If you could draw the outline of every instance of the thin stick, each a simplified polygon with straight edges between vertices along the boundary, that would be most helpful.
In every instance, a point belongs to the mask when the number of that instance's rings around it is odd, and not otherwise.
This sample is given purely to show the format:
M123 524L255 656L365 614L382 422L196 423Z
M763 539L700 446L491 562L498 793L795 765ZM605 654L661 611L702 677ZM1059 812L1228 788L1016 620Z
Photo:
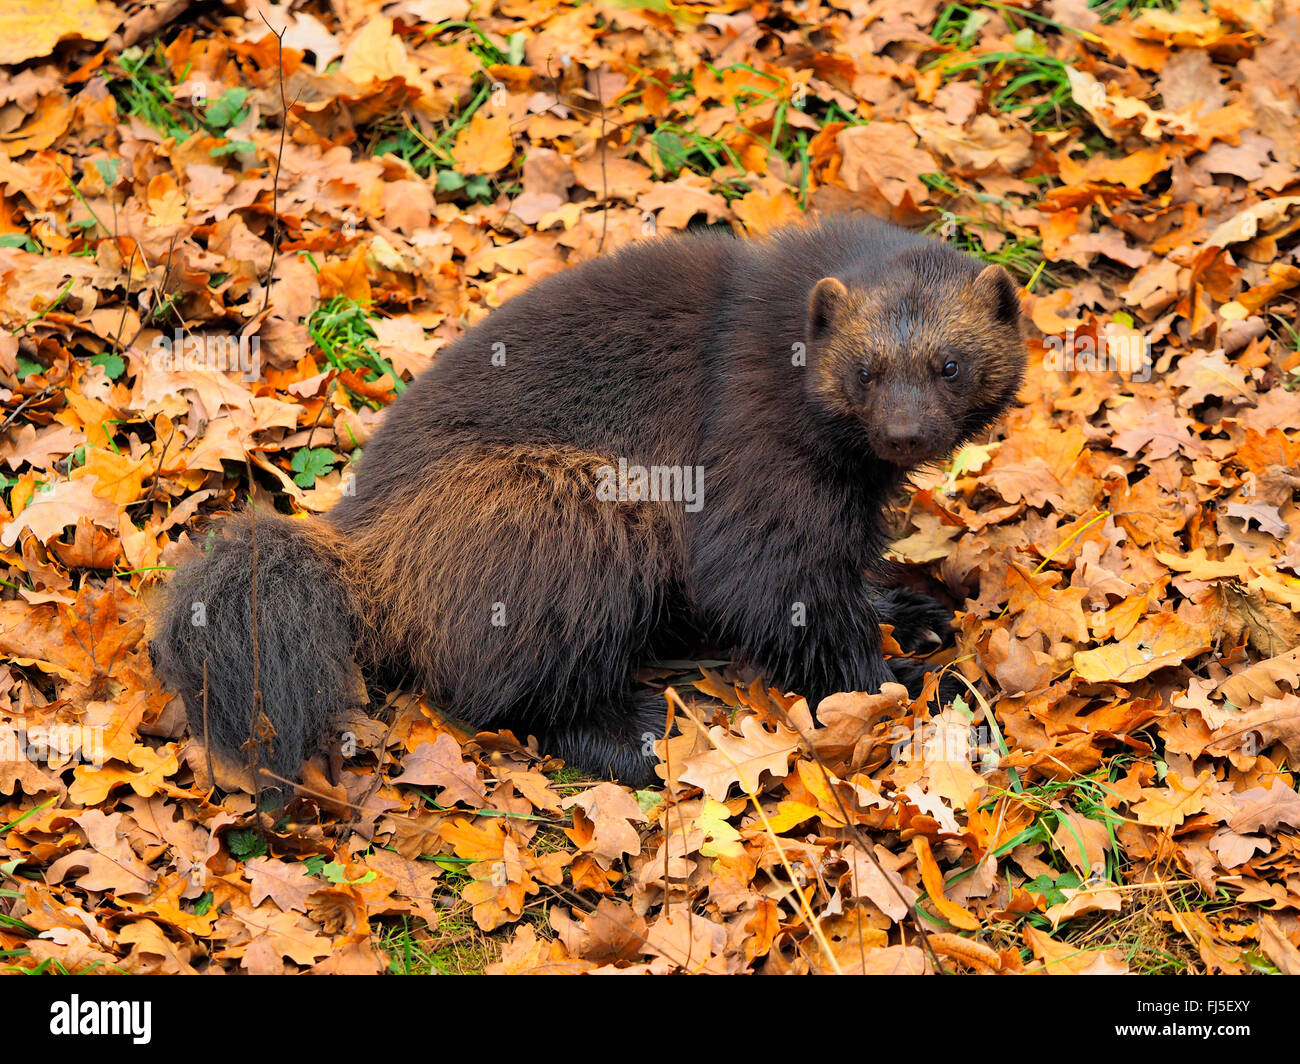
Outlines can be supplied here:
M945 972L930 942L928 931L922 923L916 903L910 903L874 853L873 845L860 831L833 784L832 775L811 740L794 722L779 702L774 702L783 723L800 738L820 771L829 792L835 801L846 828L899 900L912 916L913 926L937 973ZM755 809L759 804L754 800Z
M273 185L271 258L266 276L263 312L268 309L273 275L281 238L281 231L278 210L278 191L284 146L289 116L289 110L284 88L283 57L283 36L286 30L282 29L277 33L268 20L264 12L259 12L260 16L277 40L277 77L282 110L282 122Z
M259 725L263 715L262 693L260 687L260 647L257 584L259 558L257 534L256 507L250 505L251 555L250 600L250 617L252 648L252 683L253 687L248 746L248 761L254 787L254 812L260 829L264 830L260 811L262 790L259 771L260 765L260 746ZM251 491L253 484L251 465L249 471Z
M208 661L205 655L203 663L203 685L202 689L203 705L202 711L203 717L203 740L210 791L216 787L215 773L212 759L209 724L209 694Z
M609 203L608 198L608 185L606 169L606 111L603 99L603 90L600 75L598 69L596 79L596 88L598 104L600 109L601 132L599 149L602 181L602 228L597 250L598 256L603 250L607 232Z
M843 974L838 962L810 905L787 858L779 839L771 827L770 822L755 793L747 790L746 795L761 820L766 831L789 878L789 883L811 933L818 941L828 962L837 974ZM739 776L740 767L726 750L717 744L697 716L687 707L674 688L669 687L666 693L670 699L675 699L682 712L695 724L700 733L706 737L717 752L722 754Z
M28 406L52 395L55 390L54 385L48 385L40 391L26 398L0 423L0 432L4 431Z

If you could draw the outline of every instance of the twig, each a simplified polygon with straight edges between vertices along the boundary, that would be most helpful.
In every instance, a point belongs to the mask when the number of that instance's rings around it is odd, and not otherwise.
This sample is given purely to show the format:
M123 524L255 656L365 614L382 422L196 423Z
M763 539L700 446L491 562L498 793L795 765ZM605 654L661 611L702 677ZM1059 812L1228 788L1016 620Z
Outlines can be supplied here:
M265 282L265 294L263 312L268 311L273 275L281 238L281 230L278 209L278 190L285 139L289 117L289 110L284 88L283 53L283 39L285 28L277 32L267 19L265 13L259 11L260 16L277 40L277 78L282 109L280 140L276 161L272 193L272 238L271 256Z
M260 809L262 792L259 772L261 739L259 731L263 713L262 693L260 687L260 644L257 587L258 566L259 562L257 533L256 506L250 506L251 556L250 595L250 631L252 643L252 699L248 746L248 761L254 788L254 812L257 818L259 829L264 830ZM254 482L251 465L249 469L250 491Z
M131 270L136 256L139 252L139 245L133 241L132 252L126 266L125 294L122 314L117 332L113 342L113 353L122 354L121 341L127 317L130 310L131 286Z
M0 425L0 432L6 430L9 426L28 406L52 395L55 390L54 385L46 385L42 390L24 399L13 411L8 414Z
M310 428L306 444L306 449L310 451L314 436L314 433L319 423L324 410L327 406L334 387L337 382L337 379L330 381L325 395L322 399L321 404Z
M603 92L602 81L599 70L596 70L596 86L597 100L600 110L601 131L599 144L602 184L602 229L596 252L598 256L603 250L607 234L609 202L608 197L608 184L606 168L606 156L607 152L606 135L606 111L603 99Z
M350 837L359 822L365 806L384 781L382 770L388 743L398 718L398 714L393 712L386 732L377 749L377 761L371 783L364 794L356 804L352 818L344 827L336 846L342 846Z
M836 957L804 892L799 885L799 881L774 830L755 792L747 790L746 795L763 824L765 830L789 879L790 886L810 932L818 941L828 962L836 974L843 974ZM698 730L729 763L737 772L739 777L740 767L726 750L717 744L699 719L685 704L674 688L669 687L666 692L667 697L675 699L682 712L691 720Z
M160 453L155 469L149 494L144 499L128 505L134 506L142 502L150 505L155 499L160 478L161 468L163 461L177 430L177 425L173 422L171 431ZM207 663L205 659L205 673Z
M203 685L202 689L203 703L203 712L204 749L210 789L216 787L216 778L212 759L209 724L209 694L208 661L206 655L203 662Z

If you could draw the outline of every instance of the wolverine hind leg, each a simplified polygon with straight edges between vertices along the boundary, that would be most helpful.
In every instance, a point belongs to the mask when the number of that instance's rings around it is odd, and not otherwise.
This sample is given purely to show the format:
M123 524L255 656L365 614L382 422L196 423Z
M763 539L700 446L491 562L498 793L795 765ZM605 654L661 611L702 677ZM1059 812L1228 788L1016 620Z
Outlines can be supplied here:
M596 494L603 470L617 459L567 447L506 446L445 458L363 535L369 565L377 581L375 630L390 654L398 647L430 694L452 714L479 728L507 727L540 738L544 752L561 754L588 770L644 783L649 771L641 735L649 726L632 685L632 669L665 619L678 543L674 515L661 503L605 501Z
M656 782L653 743L663 738L666 719L666 702L663 693L647 690L634 691L630 689L625 690L608 727L592 721L574 727L553 729L543 737L543 749L596 775L615 777L630 787L643 787Z

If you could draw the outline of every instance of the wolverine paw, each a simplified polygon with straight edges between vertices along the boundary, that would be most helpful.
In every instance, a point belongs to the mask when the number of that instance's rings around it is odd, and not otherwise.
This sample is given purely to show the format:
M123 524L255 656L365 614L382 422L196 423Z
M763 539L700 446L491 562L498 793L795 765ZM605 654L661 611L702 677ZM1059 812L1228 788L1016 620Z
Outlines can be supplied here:
M666 702L662 693L644 690L629 693L622 705L611 707L603 719L573 725L553 732L542 741L543 750L561 757L567 762L597 777L612 777L627 786L637 789L661 784L654 767L659 763L653 748L656 740L662 738L665 725Z
M893 638L906 654L923 654L953 643L952 611L930 596L907 588L891 588L880 591L876 599L876 605L880 620L893 626Z

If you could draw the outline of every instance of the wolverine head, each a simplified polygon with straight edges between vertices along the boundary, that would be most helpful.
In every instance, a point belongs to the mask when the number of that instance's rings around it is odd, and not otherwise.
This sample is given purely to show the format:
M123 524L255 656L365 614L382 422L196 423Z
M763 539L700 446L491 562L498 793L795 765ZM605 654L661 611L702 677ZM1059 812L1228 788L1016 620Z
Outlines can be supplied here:
M1024 372L1026 353L1018 287L1003 267L982 264L945 246L932 244L905 250L861 273L821 278L808 296L807 337L814 371L810 378L814 401L837 418L856 419L873 454L886 461L907 468L943 459L997 418L1014 399Z

